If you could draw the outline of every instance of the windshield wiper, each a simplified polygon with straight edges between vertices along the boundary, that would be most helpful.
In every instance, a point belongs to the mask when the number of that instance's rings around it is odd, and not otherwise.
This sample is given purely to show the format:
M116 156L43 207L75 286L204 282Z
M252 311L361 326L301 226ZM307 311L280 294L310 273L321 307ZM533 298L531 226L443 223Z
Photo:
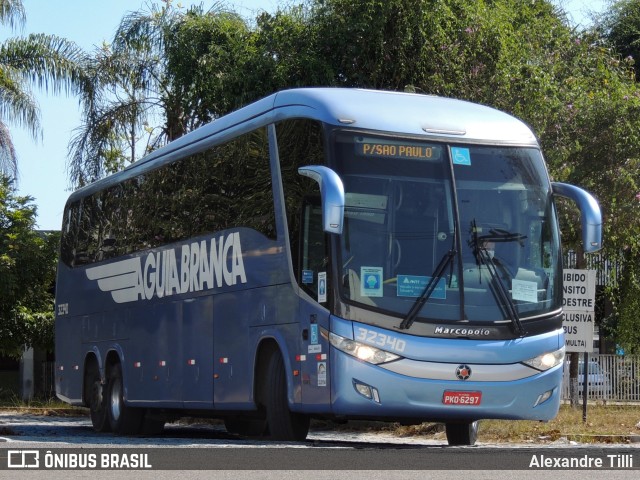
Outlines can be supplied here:
M505 316L511 320L515 333L522 337L525 333L517 309L510 296L508 289L503 283L497 270L496 264L483 244L488 241L521 241L527 237L520 234L514 234L498 229L491 229L489 235L478 236L475 218L472 225L473 231L473 250L478 262L487 268L492 280L490 286Z
M430 280L421 294L416 300L408 313L399 326L398 329L406 329L410 328L421 309L431 296L444 274L445 270L457 253L455 249L450 249L442 258L432 275Z
M475 232L475 219L474 222L474 239L477 245L482 245L486 242L511 242L516 241L522 246L524 246L523 240L527 238L527 236L520 233L516 233L510 232L506 230L498 228L493 228L489 229L489 233L484 235L477 235L477 232Z

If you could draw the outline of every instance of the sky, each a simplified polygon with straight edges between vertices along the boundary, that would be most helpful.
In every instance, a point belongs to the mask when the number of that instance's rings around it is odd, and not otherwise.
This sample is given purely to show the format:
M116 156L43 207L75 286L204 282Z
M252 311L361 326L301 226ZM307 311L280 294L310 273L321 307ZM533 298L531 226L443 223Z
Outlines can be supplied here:
M70 193L67 171L67 148L74 129L80 125L80 111L77 98L51 95L34 90L41 112L42 138L35 141L28 132L14 125L9 125L18 156L19 169L18 194L32 196L37 207L37 228L44 230L59 230L65 202ZM87 51L92 51L94 47L110 40L123 16L128 12L144 10L151 0L22 0L26 13L26 24L22 30L11 32L8 26L0 26L0 41L10 37L39 33L54 34L75 42ZM254 19L259 11L275 12L278 5L288 4L291 0L174 0L174 5L203 5L206 9L213 5L226 4L249 19ZM608 2L604 0L554 0L569 13L569 19L578 24L588 24L589 12L603 10Z

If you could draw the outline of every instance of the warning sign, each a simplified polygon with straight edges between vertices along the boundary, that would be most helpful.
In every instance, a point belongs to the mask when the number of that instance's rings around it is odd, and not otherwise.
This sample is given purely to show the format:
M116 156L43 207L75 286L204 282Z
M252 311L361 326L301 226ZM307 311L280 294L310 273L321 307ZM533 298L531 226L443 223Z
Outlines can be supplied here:
M567 352L593 352L593 346L596 274L595 270L586 270L566 269L563 274L563 327L565 335L565 346Z

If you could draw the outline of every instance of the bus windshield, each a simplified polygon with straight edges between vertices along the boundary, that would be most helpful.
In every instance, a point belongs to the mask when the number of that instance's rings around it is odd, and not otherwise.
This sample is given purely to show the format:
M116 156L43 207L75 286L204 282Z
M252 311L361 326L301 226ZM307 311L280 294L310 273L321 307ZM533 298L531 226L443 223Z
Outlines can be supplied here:
M559 286L559 240L549 181L539 149L533 148L458 145L341 133L337 136L333 162L345 185L345 219L337 256L341 298L345 303L384 313L397 325L397 318L406 320L399 328L409 328L413 321L448 323L464 321L481 325L526 323L527 319L558 311L561 305L561 290Z

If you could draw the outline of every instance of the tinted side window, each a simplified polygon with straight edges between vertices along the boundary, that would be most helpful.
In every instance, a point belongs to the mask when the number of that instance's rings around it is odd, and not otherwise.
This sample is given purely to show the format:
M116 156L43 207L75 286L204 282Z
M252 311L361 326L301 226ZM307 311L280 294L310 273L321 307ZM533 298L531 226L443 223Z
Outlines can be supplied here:
M113 257L184 240L189 238L230 228L245 227L255 229L271 240L276 238L275 217L272 194L267 129L259 129L222 145L217 146L134 178L85 198L69 207L65 213L62 240L62 260L69 265L78 265L100 261Z

